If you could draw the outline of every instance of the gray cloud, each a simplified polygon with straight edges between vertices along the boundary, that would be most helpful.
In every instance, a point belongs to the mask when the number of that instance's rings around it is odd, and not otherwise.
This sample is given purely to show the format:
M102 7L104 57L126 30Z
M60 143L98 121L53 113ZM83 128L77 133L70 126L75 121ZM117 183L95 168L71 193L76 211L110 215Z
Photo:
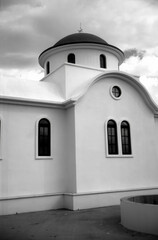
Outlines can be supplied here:
M11 54L9 55L9 54L7 55L3 58L3 62L1 62L0 67L6 69L20 68L21 69L25 67L26 68L34 67L36 66L35 57L24 54L25 55L17 54ZM9 65L8 63L9 61Z
M144 0L117 0L113 1L109 0L52 0L29 0L25 1L13 0L1 0L2 17L0 20L0 32L1 36L0 47L0 61L4 67L17 66L27 68L30 62L31 67L33 63L37 64L38 55L45 49L53 45L58 40L66 35L76 32L78 32L80 21L85 32L89 32L97 35L105 39L108 43L120 47L122 50L134 48L141 49L145 49L153 47L157 45L158 34L157 30L158 22L158 4L153 0L146 1ZM126 55L135 54L140 55L144 52L140 50L131 52L126 50ZM15 64L12 64L15 56Z
M124 51L125 59L127 59L131 57L132 56L136 57L136 56L140 58L138 59L142 59L144 56L146 52L145 50L139 50L135 48L131 48L133 49L127 49Z
M41 1L39 0L29 0L25 1L13 0L0 0L0 7L1 11L7 10L7 8L10 8L14 6L21 5L27 5L37 7L41 5Z

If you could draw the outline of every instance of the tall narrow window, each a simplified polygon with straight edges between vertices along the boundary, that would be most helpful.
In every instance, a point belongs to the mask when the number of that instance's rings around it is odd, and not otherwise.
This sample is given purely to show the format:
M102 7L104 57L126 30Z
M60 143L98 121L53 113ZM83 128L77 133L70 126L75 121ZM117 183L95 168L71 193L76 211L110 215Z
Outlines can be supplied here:
M48 120L44 118L40 120L38 126L38 155L41 156L50 156L51 154L51 128L49 120Z
M130 127L128 122L127 121L123 121L121 124L121 132L122 148L122 154L131 154L131 146L130 131Z
M46 74L49 74L50 72L50 64L49 60L46 64Z
M100 57L100 68L106 68L106 59L105 55L101 54Z
M74 63L75 65L75 54L71 53L72 54L69 54L67 59L69 63Z
M118 154L118 148L117 133L117 126L115 121L113 120L109 120L107 125L107 129L108 145L108 153L111 154Z

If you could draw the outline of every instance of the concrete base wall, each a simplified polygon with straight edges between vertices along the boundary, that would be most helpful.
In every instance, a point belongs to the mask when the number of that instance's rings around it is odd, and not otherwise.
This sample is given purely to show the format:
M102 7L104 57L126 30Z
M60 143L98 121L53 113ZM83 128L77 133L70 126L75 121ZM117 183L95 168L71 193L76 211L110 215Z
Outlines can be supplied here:
M30 196L26 196L3 199L0 199L0 215L4 215L20 213L27 212L42 211L46 210L66 208L72 210L85 209L101 207L116 205L120 205L120 198L127 196L139 195L152 194L158 194L158 188L153 188L151 189L140 189L112 191L103 192L81 193L64 193L50 194Z
M29 212L42 211L46 210L63 208L63 195L61 194L54 194L52 195L48 194L46 195L42 195L28 196L16 197L14 198L0 199L0 215L4 215L20 213Z
M120 205L120 200L122 197L129 196L137 195L154 194L158 194L158 188L154 188L150 189L137 189L112 191L100 192L83 193L69 194L65 194L65 198L64 207L72 210L85 209L101 207L108 206L116 205Z

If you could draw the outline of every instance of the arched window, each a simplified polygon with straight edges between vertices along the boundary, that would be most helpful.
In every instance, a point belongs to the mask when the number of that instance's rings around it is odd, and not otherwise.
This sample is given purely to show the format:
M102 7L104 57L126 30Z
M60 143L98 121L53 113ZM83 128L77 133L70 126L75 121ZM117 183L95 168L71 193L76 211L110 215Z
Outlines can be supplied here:
M122 149L122 154L131 154L131 146L130 131L130 127L128 122L127 121L123 121L121 124L121 133Z
M70 53L67 58L67 61L70 63L74 63L75 65L75 54L71 53Z
M109 120L107 124L107 129L108 145L108 153L111 154L118 154L118 148L117 133L117 126L115 121L113 120Z
M49 120L48 120L45 118L44 118L40 120L38 126L38 156L51 156L51 128Z
M100 68L106 68L106 59L105 55L101 54L100 57Z
M46 64L46 74L49 74L50 72L50 64L49 60Z

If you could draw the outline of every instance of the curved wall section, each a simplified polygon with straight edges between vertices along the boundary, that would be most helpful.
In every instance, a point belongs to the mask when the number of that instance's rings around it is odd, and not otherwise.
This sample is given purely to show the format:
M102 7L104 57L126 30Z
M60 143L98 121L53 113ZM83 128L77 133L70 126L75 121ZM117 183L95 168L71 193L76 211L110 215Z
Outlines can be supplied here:
M84 66L86 67L99 68L104 69L100 67L100 55L102 55L103 54L106 58L106 66L105 70L118 70L119 62L119 61L115 55L111 52L105 50L107 49L99 47L98 48L98 49L93 46L89 47L79 46L68 46L66 47L61 47L61 49L55 49L46 56L45 57L44 63L45 73L46 71L46 64L49 60L50 64L50 72L53 72L63 64L68 61L68 55L70 54L74 54L75 56L75 64Z
M158 195L145 195L147 196L142 196L126 197L121 199L121 224L128 229L140 232L158 235Z

